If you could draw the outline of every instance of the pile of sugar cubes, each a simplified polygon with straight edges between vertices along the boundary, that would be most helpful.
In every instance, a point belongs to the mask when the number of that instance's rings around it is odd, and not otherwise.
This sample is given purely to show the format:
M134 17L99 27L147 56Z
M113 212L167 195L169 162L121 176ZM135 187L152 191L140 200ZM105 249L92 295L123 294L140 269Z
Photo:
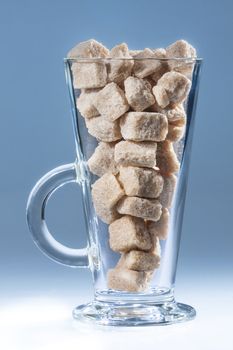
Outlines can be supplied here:
M154 272L159 267L161 258L160 241L167 238L169 223L169 213L176 184L176 174L179 170L179 163L172 143L179 141L184 135L186 120L184 104L190 90L194 60L188 60L196 57L196 50L184 40L180 40L163 49L146 49L139 51L130 51L125 43L115 46L110 51L100 43L94 40L89 40L76 45L67 56L72 59L73 88L81 90L76 102L78 110L84 119L89 133L99 141L98 145L88 161L89 170L99 177L92 186L92 198L96 213L103 222L109 225L109 245L112 250L122 254L116 266L108 271L108 285L109 289L133 292L145 291L149 286ZM184 58L180 60L171 58Z

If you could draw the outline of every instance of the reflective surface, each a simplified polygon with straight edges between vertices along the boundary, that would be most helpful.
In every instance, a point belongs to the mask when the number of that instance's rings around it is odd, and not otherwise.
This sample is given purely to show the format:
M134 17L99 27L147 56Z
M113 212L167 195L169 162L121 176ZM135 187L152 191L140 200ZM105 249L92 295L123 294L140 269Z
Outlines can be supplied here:
M175 301L166 302L163 300L162 304L157 304L153 305L140 302L140 304L134 303L126 304L118 304L106 303L95 301L91 303L78 306L73 312L73 317L78 320L97 324L105 326L117 326L130 327L134 326L165 325L183 322L191 320L197 315L195 309L188 305L177 303Z
M0 345L2 349L11 350L68 350L87 349L106 350L110 349L115 350L126 348L138 349L160 347L164 350L202 349L209 350L232 350L231 334L232 330L233 296L233 284L229 282L228 277L216 272L212 277L204 274L200 276L196 269L191 277L184 274L178 279L177 290L180 298L184 298L193 305L198 305L198 311L197 318L192 322L180 325L179 324L168 327L151 327L123 328L95 326L72 320L71 309L77 303L83 303L92 297L89 286L90 281L84 281L80 286L78 296L74 289L70 287L72 283L66 278L64 287L58 288L61 282L57 275L53 275L53 281L46 283L46 278L29 278L15 290L16 284L11 282L11 293L6 295L1 292L0 309L0 326L1 330ZM78 280L82 280L82 273L76 271ZM228 288L223 290L222 285L228 285ZM30 293L24 291L29 288ZM218 299L221 294L221 303ZM216 283L221 281L221 285ZM193 288L188 287L192 284Z

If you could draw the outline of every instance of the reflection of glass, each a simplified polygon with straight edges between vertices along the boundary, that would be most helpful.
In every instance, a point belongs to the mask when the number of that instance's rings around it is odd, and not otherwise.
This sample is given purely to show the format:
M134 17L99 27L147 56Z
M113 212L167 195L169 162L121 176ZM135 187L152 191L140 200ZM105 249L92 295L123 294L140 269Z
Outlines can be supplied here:
M178 180L170 212L169 232L167 240L161 241L162 255L161 263L150 284L150 288L144 292L126 292L110 290L107 286L107 271L115 266L119 258L119 254L112 251L109 246L108 237L108 225L104 224L96 215L93 205L90 191L91 184L98 178L89 172L87 161L94 151L97 144L96 140L89 134L85 125L84 119L77 110L75 100L80 91L74 89L71 66L74 60L65 59L65 65L66 75L71 101L77 156L76 162L56 168L41 178L30 194L27 210L28 224L35 242L42 251L51 258L63 264L75 267L88 267L92 270L95 293L94 301L87 305L81 305L74 310L74 318L90 320L102 325L134 325L167 324L192 319L195 315L195 310L190 306L183 304L176 303L174 297L175 278L180 240L182 222L187 184L193 132L194 128L194 117L196 105L201 60L193 60L192 86L185 105L187 116L186 130L183 139L176 143L174 148L181 163L180 171L177 175ZM87 239L88 243L86 249L73 249L66 247L55 240L48 230L45 221L45 211L46 203L51 194L59 187L70 182L76 182L82 189L87 232Z

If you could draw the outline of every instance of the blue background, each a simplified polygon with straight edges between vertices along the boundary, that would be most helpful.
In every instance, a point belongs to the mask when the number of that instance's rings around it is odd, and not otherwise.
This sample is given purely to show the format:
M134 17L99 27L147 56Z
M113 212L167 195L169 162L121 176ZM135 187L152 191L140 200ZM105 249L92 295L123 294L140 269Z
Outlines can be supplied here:
M231 0L213 1L196 0L156 1L119 0L115 1L63 0L59 1L9 0L0 2L0 68L1 100L0 104L1 126L0 148L1 152L0 213L1 242L0 247L0 267L2 283L0 294L14 297L29 294L36 290L45 293L61 293L66 288L78 294L91 288L90 273L86 270L75 270L54 263L41 254L32 242L25 221L25 208L28 195L33 185L44 173L57 166L74 160L75 154L70 107L63 69L63 58L68 50L78 42L91 38L101 41L109 48L120 42L127 42L130 48L163 47L180 38L188 40L197 48L199 55L205 59L202 73L190 172L189 188L186 205L177 283L183 283L188 288L208 286L207 279L211 277L214 286L221 285L228 290L224 277L232 283L233 260L232 205L233 158L232 154L233 136L232 100L233 24L232 18L233 4ZM49 203L47 215L49 227L60 241L68 245L78 247L85 244L84 220L81 215L80 194L78 186L69 185L59 190ZM203 281L198 285L200 276Z

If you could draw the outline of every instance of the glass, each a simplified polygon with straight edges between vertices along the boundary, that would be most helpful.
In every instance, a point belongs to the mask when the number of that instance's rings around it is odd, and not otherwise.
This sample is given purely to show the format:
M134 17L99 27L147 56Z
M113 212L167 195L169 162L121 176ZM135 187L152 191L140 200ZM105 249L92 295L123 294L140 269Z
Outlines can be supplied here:
M92 273L95 293L93 301L88 304L78 306L73 312L74 318L92 322L103 325L126 326L170 324L193 319L196 313L191 306L175 302L174 294L175 280L184 208L188 177L196 107L201 59L156 59L162 62L180 62L191 68L191 88L184 105L187 117L184 137L173 145L180 163L180 169L177 174L177 183L170 212L168 239L161 241L161 263L152 280L149 289L143 292L131 292L109 289L107 285L107 271L115 266L119 258L119 254L111 250L109 246L109 240L108 225L102 222L95 213L91 195L91 186L98 178L89 171L87 161L93 153L97 144L96 139L89 134L85 125L85 121L76 108L76 99L80 94L80 90L74 88L74 78L71 67L75 63L93 64L97 61L107 65L112 61L117 61L117 59L81 59L77 60L65 59L65 70L71 105L77 158L74 163L61 166L53 170L40 179L33 189L29 197L27 208L27 215L28 225L34 240L38 247L48 256L59 263L75 267L88 267ZM85 217L87 237L87 245L85 249L75 249L69 248L58 242L48 230L45 220L46 202L57 188L71 182L75 182L81 187ZM155 59L142 59L149 64Z

